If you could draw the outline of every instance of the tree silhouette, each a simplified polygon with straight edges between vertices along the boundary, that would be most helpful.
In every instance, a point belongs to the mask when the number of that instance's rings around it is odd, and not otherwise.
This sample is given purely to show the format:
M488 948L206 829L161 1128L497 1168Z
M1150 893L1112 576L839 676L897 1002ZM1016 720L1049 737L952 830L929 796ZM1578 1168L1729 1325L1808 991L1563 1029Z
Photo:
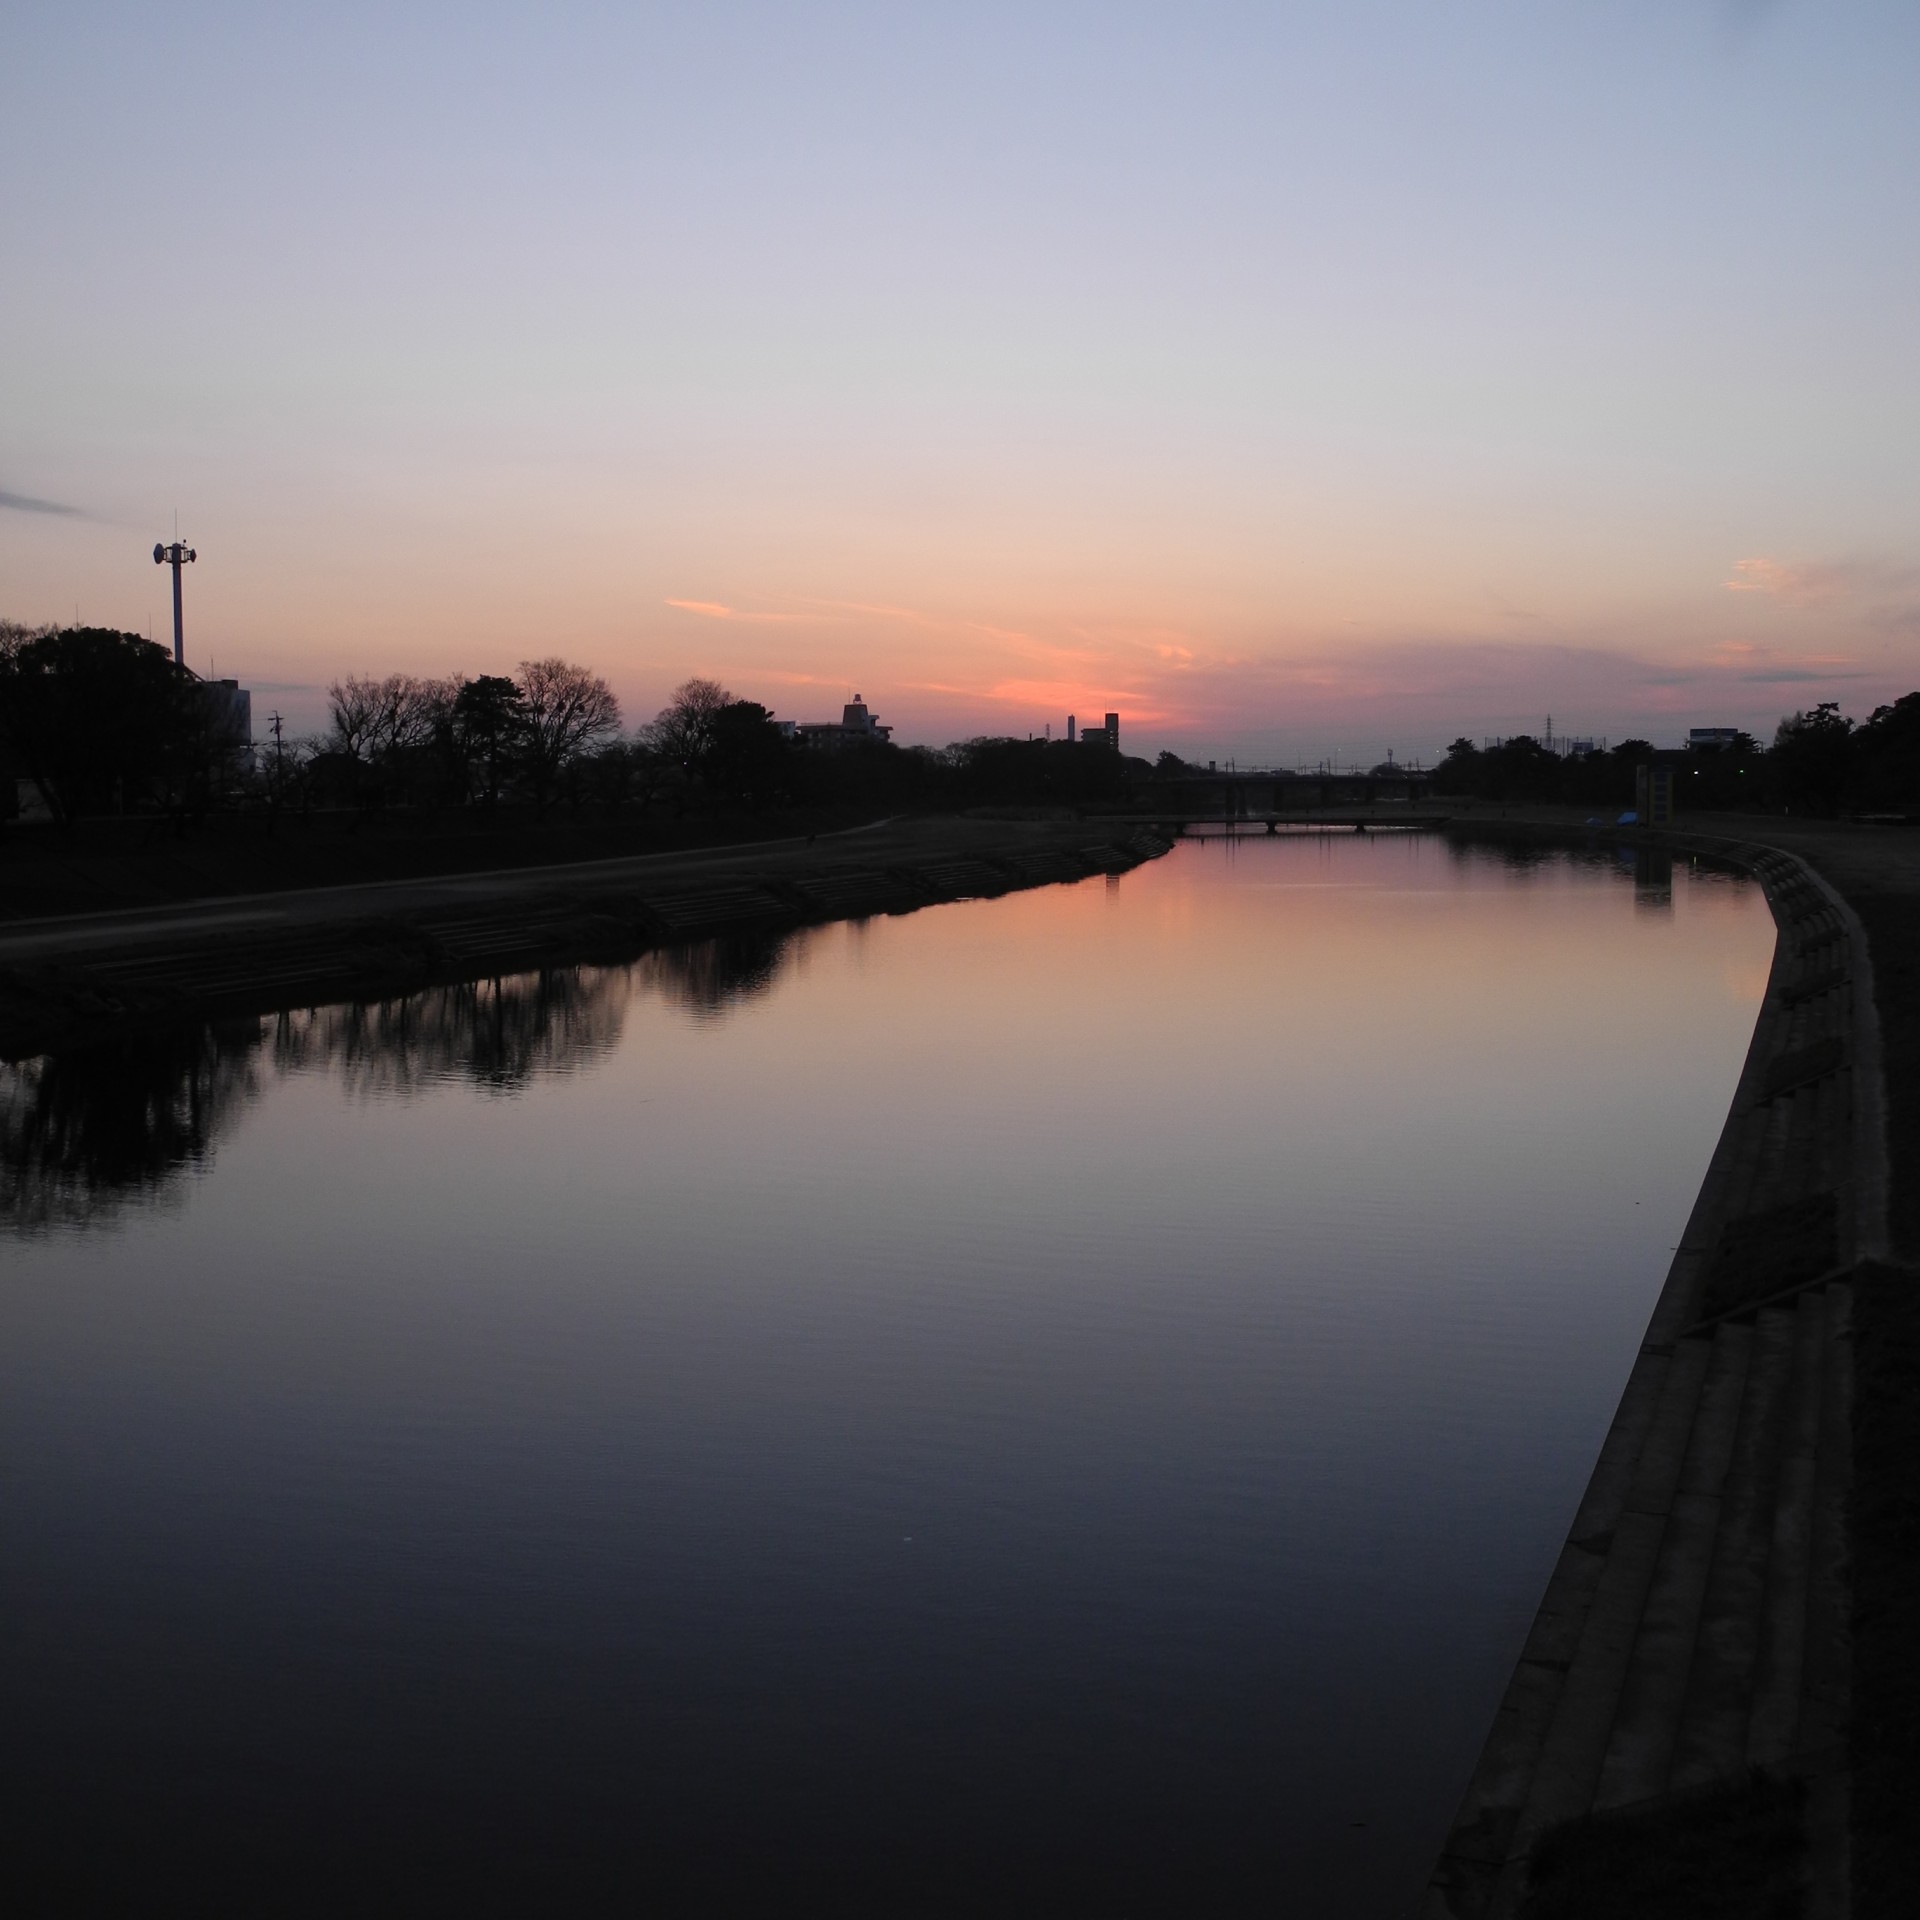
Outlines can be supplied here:
M707 763L708 776L718 789L734 798L761 805L771 803L789 784L790 763L795 750L781 733L766 708L752 701L731 701L713 716Z
M467 778L469 791L477 779L481 798L489 808L494 807L524 745L527 729L527 710L520 688L509 677L489 675L463 682L453 702L452 724L455 746Z
M1780 721L1769 760L1779 794L1790 808L1828 813L1837 806L1847 786L1851 765L1851 740L1855 723L1841 715L1837 702L1822 702L1809 711L1793 713Z
M194 768L206 717L193 677L174 663L169 650L132 635L95 627L31 633L12 627L0 636L0 729L17 765L36 784L58 824L67 825L80 815L139 804L152 798L175 799Z
M618 702L603 679L556 657L520 663L520 693L524 717L523 760L528 786L538 812L543 815L551 805L564 772L580 756L618 734L621 722Z
M704 774L713 748L720 714L734 703L732 694L715 680L697 677L685 681L648 729L651 745L666 759L677 764L689 777Z

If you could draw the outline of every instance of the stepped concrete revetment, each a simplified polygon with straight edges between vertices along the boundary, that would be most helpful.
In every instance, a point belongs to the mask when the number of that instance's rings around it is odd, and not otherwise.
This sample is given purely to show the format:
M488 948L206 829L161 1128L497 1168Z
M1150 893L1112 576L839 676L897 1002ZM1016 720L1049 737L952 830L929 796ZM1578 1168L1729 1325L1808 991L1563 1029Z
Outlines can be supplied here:
M1834 1920L1848 1912L1846 1736L1849 1698L1848 1490L1851 1459L1849 1328L1854 1264L1885 1257L1887 1188L1879 1046L1866 937L1841 897L1791 853L1737 842L1675 835L1661 844L1735 863L1761 879L1779 931L1768 989L1727 1122L1593 1473L1427 1892L1431 1920L1507 1920L1525 1905L1530 1857L1555 1828L1590 1815L1674 1806L1764 1774L1805 1783L1804 1912Z

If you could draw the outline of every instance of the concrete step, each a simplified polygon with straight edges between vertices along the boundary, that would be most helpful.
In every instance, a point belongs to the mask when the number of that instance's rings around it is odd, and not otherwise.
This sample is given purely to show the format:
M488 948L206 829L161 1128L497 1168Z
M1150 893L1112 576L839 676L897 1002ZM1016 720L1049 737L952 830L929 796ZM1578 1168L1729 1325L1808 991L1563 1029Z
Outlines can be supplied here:
M1720 1518L1670 1773L1673 1788L1697 1787L1738 1776L1744 1768L1767 1576L1781 1439L1793 1368L1796 1314L1792 1308L1769 1308L1757 1315L1739 1420L1723 1492Z
M1826 1288L1826 1337L1811 1531L1805 1659L1797 1747L1803 1758L1838 1752L1843 1746L1851 1691L1851 1654L1848 1549L1848 1510L1852 1478L1852 1285L1838 1282Z
M1816 1087L1817 1118L1809 1181L1813 1189L1835 1189L1843 1183L1852 1158L1849 1122L1852 1110L1852 1079L1850 1066L1843 1066Z
M1032 854L1009 855L1009 863L1030 883L1058 883L1075 881L1087 877L1087 864L1076 854L1061 851Z
M1523 1847L1548 1828L1591 1810L1680 1476L1714 1342L1703 1338L1680 1341L1667 1367L1660 1402L1638 1458L1633 1478L1540 1757L1518 1830Z
M1847 1256L1853 1121L1851 935L1820 889L1785 855L1762 860L1779 933L1768 998L1729 1119L1608 1443L1512 1681L1429 1892L1430 1913L1511 1920L1526 1900L1527 1857L1545 1831L1599 1809L1661 1804L1666 1796L1742 1781L1752 1767L1794 1771L1809 1782L1808 1915L1839 1920L1847 1909L1845 1727L1850 1691L1846 1546L1851 1384L1847 1286L1834 1282L1694 1332L1721 1242L1745 1223L1760 1274L1792 1264L1765 1215L1837 1193L1843 1222L1832 1265Z
M710 888L678 893L662 893L649 896L645 903L672 933L696 932L736 925L776 922L788 913L781 903L759 888Z
M1783 1431L1746 1754L1750 1766L1776 1768L1786 1763L1796 1744L1804 1676L1808 1594L1826 1352L1826 1300L1823 1290L1811 1289L1799 1295L1795 1311L1792 1373Z
M925 904L928 895L887 873L865 872L811 876L794 883L794 890L810 903L816 911L837 917L869 916L911 910Z
M238 993L300 991L314 979L312 963L296 963L269 968L257 966L215 966L159 972L141 977L135 984L146 989L214 1000Z
M1599 1808L1620 1806L1666 1792L1721 1515L1723 1487L1733 1456L1754 1332L1750 1326L1722 1325L1707 1343L1711 1350L1681 1472L1609 1740L1594 1803Z
M1672 1356L1658 1348L1644 1350L1634 1368L1505 1694L1451 1834L1434 1895L1435 1911L1453 1915L1485 1911L1513 1843L1629 1496L1641 1453L1661 1409Z
M993 896L1007 892L1009 884L1007 876L983 862L961 860L926 864L918 870L937 891L952 899Z
M192 978L217 966L225 971L239 966L285 958L289 950L284 942L268 946L228 946L215 953L160 952L92 961L88 970L102 979L122 981Z
M1762 1104L1754 1114L1759 1136L1757 1145L1746 1158L1743 1177L1728 1209L1728 1218L1736 1219L1774 1204L1772 1196L1778 1192L1790 1115L1786 1102L1774 1101Z

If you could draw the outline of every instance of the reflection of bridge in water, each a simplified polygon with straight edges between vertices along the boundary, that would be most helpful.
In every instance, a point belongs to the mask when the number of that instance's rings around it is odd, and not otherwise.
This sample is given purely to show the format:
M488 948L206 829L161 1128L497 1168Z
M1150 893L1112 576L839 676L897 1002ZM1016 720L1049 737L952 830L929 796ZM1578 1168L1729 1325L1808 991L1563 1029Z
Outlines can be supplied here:
M1220 838L1263 834L1273 836L1306 834L1429 831L1445 826L1450 818L1446 814L1379 811L1331 810L1309 814L1254 813L1227 815L1155 815L1151 823L1182 838Z

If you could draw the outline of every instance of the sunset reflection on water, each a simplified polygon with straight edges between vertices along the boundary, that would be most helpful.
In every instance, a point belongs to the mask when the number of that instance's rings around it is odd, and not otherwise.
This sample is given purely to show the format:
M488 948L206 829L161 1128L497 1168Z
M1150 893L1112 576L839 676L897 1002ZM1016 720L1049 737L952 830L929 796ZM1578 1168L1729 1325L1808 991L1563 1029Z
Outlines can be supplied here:
M1765 979L1773 927L1756 888L1687 867L1652 877L1606 855L1517 857L1388 836L1190 845L1131 874L911 915L257 1022L6 1071L0 1097L9 1238L0 1355L8 1792L63 1870L111 1888L143 1874L257 1894L290 1875L338 1900L408 1881L487 1902L538 1892L956 1909L1098 1898L1115 1909L1401 1911L1438 1845L1588 1470L1730 1099Z

